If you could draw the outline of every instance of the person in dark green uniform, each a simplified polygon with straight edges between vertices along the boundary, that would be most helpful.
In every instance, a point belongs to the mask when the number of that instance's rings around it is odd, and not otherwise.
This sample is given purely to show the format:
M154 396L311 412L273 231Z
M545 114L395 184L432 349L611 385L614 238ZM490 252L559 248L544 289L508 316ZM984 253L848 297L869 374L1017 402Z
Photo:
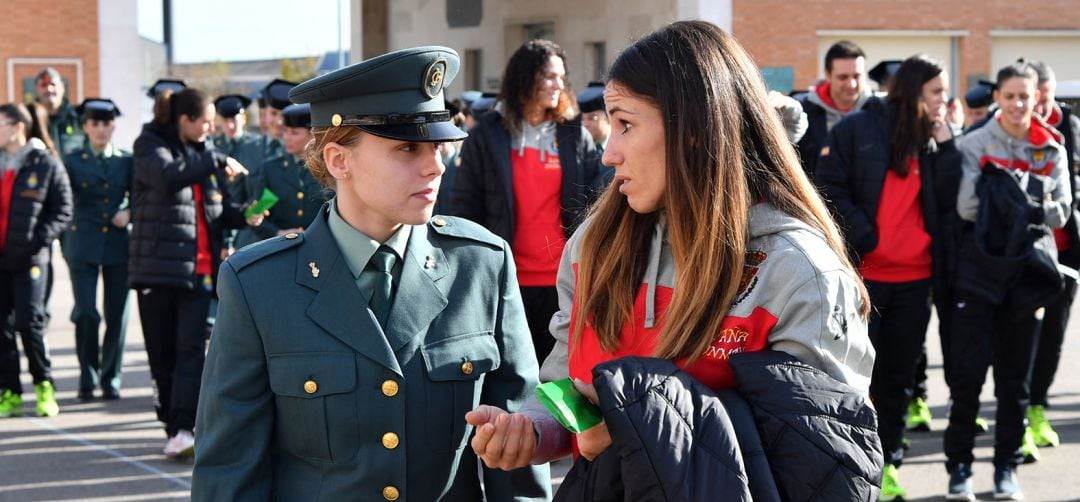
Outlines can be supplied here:
M66 91L65 85L58 71L51 67L46 67L35 77L35 101L44 106L49 116L49 133L60 155L67 155L82 148L85 141L85 136L77 113L70 103Z
M103 399L118 399L120 395L123 353L129 310L129 291L127 280L130 211L128 205L133 173L132 153L114 146L112 142L116 119L122 113L110 99L89 98L77 107L87 139L83 148L64 157L64 161L72 186L74 213L71 224L64 233L62 250L69 267L75 304L71 317L75 327L76 351L80 368L78 400L87 401L94 399L94 390L100 386ZM98 335L102 317L97 308L97 288L99 274L103 282L105 332L103 342L99 346Z
M265 188L280 198L259 225L249 227L260 240L295 232L301 232L312 222L327 199L330 191L323 188L307 168L303 156L306 145L313 138L310 128L310 104L293 104L283 110L284 129L282 139L284 150L280 155L267 159L259 170L250 175L252 194L261 194Z
M221 265L219 276L220 307L204 370L198 416L192 500L326 500L501 501L546 500L551 496L548 465L531 465L513 471L479 468L475 453L466 445L472 430L463 416L478 403L501 403L517 410L538 384L538 369L507 242L468 220L431 215L443 170L437 144L463 138L466 134L449 122L442 91L460 69L457 53L445 47L420 47L385 54L302 83L291 92L293 101L310 104L314 138L306 165L318 181L337 190L305 232L290 233L246 247Z
M247 96L232 94L218 97L214 102L217 112L222 133L214 138L214 145L217 150L237 160L249 171L248 175L235 177L229 181L230 194L234 200L248 202L257 198L258 194L249 189L254 175L259 169L264 159L265 137L260 134L253 134L245 131L246 121L245 109L253 102ZM259 240L249 228L242 228L228 239L225 252L231 255L230 251Z
M289 99L289 92L298 84L282 79L274 79L260 90L260 99L265 102L265 106L260 105L264 114L260 119L266 122L266 131L263 144L264 152L264 158L272 157L281 153L282 146L281 139L284 129L282 118L282 111L292 103Z

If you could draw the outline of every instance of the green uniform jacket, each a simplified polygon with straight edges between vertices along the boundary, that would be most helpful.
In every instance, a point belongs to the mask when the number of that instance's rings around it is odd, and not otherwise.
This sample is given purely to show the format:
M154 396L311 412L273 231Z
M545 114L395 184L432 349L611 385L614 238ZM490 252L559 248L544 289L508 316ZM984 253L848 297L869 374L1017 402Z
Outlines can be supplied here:
M311 174L304 163L291 154L285 153L266 160L258 173L251 177L250 185L253 193L261 194L265 187L279 197L279 201L269 210L269 215L260 226L251 228L259 239L274 237L280 229L297 228L306 228L311 224L330 194Z
M59 153L63 156L74 154L82 149L86 141L86 137L80 120L75 110L65 98L56 114L49 117L49 133Z
M127 207L133 178L133 160L130 152L114 148L113 155L102 162L88 146L84 145L82 149L64 157L64 163L69 175L73 194L74 214L70 225L62 236L62 249L64 257L70 262L79 262L107 266L127 263L129 250L129 228L118 228L109 221L122 209Z
M483 469L483 495L475 454L467 444L473 428L465 423L464 414L481 403L517 411L535 387L538 372L510 252L505 242L473 223L444 216L412 229L385 334L372 315L328 227L324 208L306 232L270 239L240 251L222 264L219 277L219 310L204 370L199 406L192 500L328 500L471 501L548 500L550 491L548 466L531 466L510 472Z
M229 191L232 198L243 206L258 198L261 192L255 192L251 187L251 178L260 170L265 157L267 137L260 134L253 134L245 131L237 141L228 140L224 135L216 136L213 141L215 149L235 159L250 172L245 176L237 176L229 182ZM227 244L232 247L238 248L259 240L250 229L246 227L230 233Z

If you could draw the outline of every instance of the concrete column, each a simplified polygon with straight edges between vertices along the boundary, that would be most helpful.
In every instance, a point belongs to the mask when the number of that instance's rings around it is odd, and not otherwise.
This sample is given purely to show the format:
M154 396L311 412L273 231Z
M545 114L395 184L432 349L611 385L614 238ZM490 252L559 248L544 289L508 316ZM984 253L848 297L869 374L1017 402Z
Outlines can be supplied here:
M702 20L711 22L717 25L728 33L732 33L733 19L733 0L678 0L677 7L677 17L681 20Z
M363 0L350 0L350 37L349 64L353 64L363 60Z
M124 115L117 118L114 142L118 147L130 150L141 129L141 112L145 98L141 91L141 83L145 80L143 75L142 44L138 34L137 0L97 0L98 20L100 95L86 97L105 97L113 100Z

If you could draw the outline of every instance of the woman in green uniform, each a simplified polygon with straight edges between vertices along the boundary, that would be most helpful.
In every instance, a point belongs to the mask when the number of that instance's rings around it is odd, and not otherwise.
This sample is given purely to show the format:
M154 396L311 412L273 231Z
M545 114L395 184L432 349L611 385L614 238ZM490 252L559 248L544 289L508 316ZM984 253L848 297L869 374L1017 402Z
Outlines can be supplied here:
M283 109L282 116L284 128L282 136L283 150L280 154L266 160L260 169L250 176L251 196L258 197L266 188L278 197L278 201L259 225L250 227L259 240L295 232L301 232L311 223L331 192L320 184L307 168L303 156L306 145L312 140L310 110L310 104L293 104Z
M315 138L306 162L314 177L337 193L304 232L289 233L243 249L220 266L220 307L206 362L197 425L192 500L365 500L464 501L547 500L551 489L547 465L527 466L509 472L484 468L481 475L475 453L465 446L472 431L463 416L480 402L518 409L537 383L537 367L509 248L504 240L465 219L431 216L443 171L438 142L459 140L466 135L450 122L442 90L456 75L460 61L452 49L423 46L382 55L303 83L289 94L294 101L310 104Z
M77 107L87 139L82 149L65 156L64 162L71 182L74 207L73 221L63 235L62 251L69 267L75 304L71 317L75 327L76 351L80 368L78 398L85 402L94 398L94 390L100 387L104 399L118 399L121 384L122 360L128 315L128 297L127 273L130 212L128 208L133 172L133 160L130 152L115 147L112 142L116 119L121 113L110 99L90 98ZM97 287L99 274L103 282L105 332L102 345L97 341L102 317L97 308Z

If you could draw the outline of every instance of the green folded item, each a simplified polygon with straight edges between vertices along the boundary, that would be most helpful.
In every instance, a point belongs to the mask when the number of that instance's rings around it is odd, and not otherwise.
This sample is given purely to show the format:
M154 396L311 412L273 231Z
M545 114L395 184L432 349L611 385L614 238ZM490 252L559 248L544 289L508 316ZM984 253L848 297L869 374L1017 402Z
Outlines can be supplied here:
M538 399L561 425L573 433L580 433L598 424L603 421L602 415L598 407L589 402L574 386L570 378L545 383L536 387L535 392Z
M261 197L253 204L244 210L245 219L257 214L261 214L268 210L278 202L279 197L267 188L264 188Z

